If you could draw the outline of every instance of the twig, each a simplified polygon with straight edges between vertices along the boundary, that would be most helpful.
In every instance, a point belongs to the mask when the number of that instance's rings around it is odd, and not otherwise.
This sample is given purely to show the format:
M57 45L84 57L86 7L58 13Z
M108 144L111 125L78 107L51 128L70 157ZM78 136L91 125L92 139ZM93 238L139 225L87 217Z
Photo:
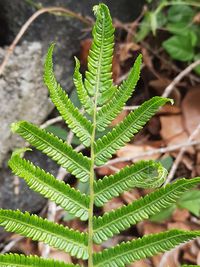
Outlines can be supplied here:
M130 157L121 157L114 159L111 160L106 163L105 166L107 165L111 165L117 163L127 161L134 161L135 159L142 158L147 156L151 156L155 154L161 154L173 151L178 150L184 147L194 146L195 145L199 145L200 143L200 141L192 141L190 142L182 143L175 145L174 145L167 147L160 148L158 149L154 149L141 153L136 156ZM97 166L96 168L98 168Z
M167 86L162 95L162 97L168 97L171 93L176 85L187 75L196 67L199 65L200 65L200 60L198 60L194 62L187 67L178 75L176 77L171 83Z
M165 184L169 183L173 178L181 160L186 150L186 146L182 147L177 156L173 164L171 169L165 182ZM199 133L200 129L200 124L199 124L189 137L187 143L190 144L196 135Z
M41 125L40 128L43 129L44 129L53 124L54 124L63 120L61 116L59 116L48 120Z
M24 237L18 237L16 238L15 238L12 240L2 249L0 253L3 254L9 252L10 252L10 251L16 244L17 243L24 239Z
M42 8L34 13L26 22L21 28L11 45L8 48L3 61L0 67L0 76L2 75L6 65L8 61L16 46L22 37L29 27L33 22L33 21L41 15L45 13L56 13L54 12L60 13L64 13L81 21L85 24L90 25L91 25L91 22L90 21L79 14L76 13L66 8L60 7L49 7L45 8Z
M181 244L181 245L178 246L170 251L165 252L161 259L161 260L158 267L163 267L168 266L168 260L170 257L174 257L174 253L178 252L179 250L183 248L186 244ZM187 243L188 244L190 244L195 241L191 241Z

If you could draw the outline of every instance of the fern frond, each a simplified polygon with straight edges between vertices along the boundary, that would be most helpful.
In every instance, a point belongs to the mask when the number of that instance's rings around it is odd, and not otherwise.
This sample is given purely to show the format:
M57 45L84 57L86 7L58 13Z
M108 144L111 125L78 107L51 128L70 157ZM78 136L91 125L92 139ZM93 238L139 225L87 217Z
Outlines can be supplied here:
M17 133L29 142L33 146L47 155L82 181L85 182L89 179L90 165L90 160L86 157L81 154L74 151L72 147L65 142L64 142L57 137L52 134L47 132L32 124L25 121L20 121L12 124L12 131Z
M149 100L143 103L140 107L133 111L120 123L114 128L106 135L105 135L100 139L98 139L95 145L95 164L99 166L104 164L116 151L125 145L125 143L129 142L133 135L137 133L149 120L157 111L163 105L171 100L167 98L158 97L154 97Z
M53 70L53 65L52 58L54 46L54 43L49 49L46 57L44 75L44 81L49 90L51 99L57 108L63 118L71 129L86 147L90 145L90 141L92 130L92 126L91 122L84 117L74 105L69 98L65 92L61 87L59 83L57 83Z
M93 33L93 40L91 48L89 52L88 61L88 71L86 71L85 80L84 84L89 94L92 96L96 95L99 103L104 104L101 97L103 93L106 93L113 89L112 73L111 68L112 70L112 58L114 42L114 29L112 24L112 20L107 6L103 4L98 4L100 5L94 7L94 11L96 16L96 22L93 28L92 35ZM109 100L104 97L104 101Z
M200 265L181 265L181 267L200 267Z
M102 252L94 254L94 266L99 267L122 267L126 265L135 261L161 253L169 250L175 247L180 244L184 243L188 241L196 238L200 236L200 231L191 231L175 230L171 230L166 232L144 236L145 237L139 239L124 243L124 242L112 248L107 249Z
M78 96L81 103L85 110L86 112L87 110L88 114L92 115L92 113L94 109L94 104L92 100L89 96L83 82L83 78L82 75L79 70L80 68L80 64L79 60L75 57L75 61L76 65L75 64L74 78L73 76L74 83L76 87Z
M103 131L117 116L121 111L122 111L123 107L132 94L135 87L139 79L140 75L140 69L141 65L142 57L143 56L139 55L136 60L128 76L128 77L120 86L115 92L111 100L102 107L97 113L97 128L99 131Z
M119 233L140 221L147 219L151 216L159 212L163 209L168 207L177 201L183 193L200 183L200 177L189 180L185 179L181 179L174 183L168 185L144 197L139 199L128 205L112 211L110 213L106 213L101 217L94 217L94 240L96 243L100 243L106 240L114 235Z
M17 267L15 266L22 267L80 267L79 265L75 265L70 263L66 263L50 259L44 259L40 257L34 256L28 256L16 254L12 254L11 253L2 255L0 255L0 267Z
M69 253L73 256L75 256L78 258L87 259L88 257L87 245L88 239L87 234L76 231L55 223L49 221L41 218L36 215L31 215L27 212L23 213L19 211L5 210L0 210L0 226L3 226L7 231L14 232L33 239L39 241L43 242L51 246Z
M167 173L166 169L159 163L151 160L149 161L141 161L130 166L124 168L114 175L106 176L104 178L94 182L95 202L95 206L102 206L106 202L122 193L131 189L135 187L144 188L155 188L161 186L164 181L166 177Z
M88 220L89 197L81 193L62 181L58 181L54 176L48 173L36 166L31 163L31 162L21 158L20 155L14 152L11 158L8 163L15 175L19 176L25 180L30 188L48 198L53 201L71 214L77 217L80 217L81 220Z

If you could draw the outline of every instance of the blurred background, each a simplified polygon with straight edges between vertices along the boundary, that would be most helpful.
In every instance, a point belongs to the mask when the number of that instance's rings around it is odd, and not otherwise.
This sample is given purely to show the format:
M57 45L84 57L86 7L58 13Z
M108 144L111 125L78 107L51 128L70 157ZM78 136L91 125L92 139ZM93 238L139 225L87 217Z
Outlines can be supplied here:
M155 95L161 95L173 98L175 102L174 106L166 105L159 112L134 139L116 154L117 161L105 167L97 168L97 177L111 174L128 164L143 159L152 159L160 161L169 171L166 184L183 177L191 178L200 175L200 31L200 0L114 0L102 1L109 6L116 32L116 42L113 60L113 78L115 83L119 84L126 78L139 52L144 56L140 81L132 97L123 111L111 125L116 125L131 111L144 101ZM93 0L89 1L67 0L0 0L0 160L0 207L8 209L18 209L31 212L49 218L49 213L53 210L53 220L81 230L86 230L86 225L76 220L57 207L53 207L48 201L28 188L23 180L13 175L7 166L7 162L14 148L28 145L23 140L10 132L10 123L20 120L27 120L40 125L64 140L68 139L74 147L79 145L78 140L73 137L60 118L49 99L47 89L43 83L43 65L45 53L52 42L56 43L54 62L56 76L77 107L80 107L73 83L74 55L80 59L82 73L87 69L87 57L91 42L91 31L94 20L92 7L100 1ZM141 223L102 245L108 247L124 240L128 240L146 234L159 232L167 229L176 228L188 230L200 229L200 192L198 188L186 194L173 206L147 221ZM132 264L133 267L145 267L149 266L158 267L175 267L182 263L195 264L200 265L200 242L197 240L184 246L179 247L171 252ZM42 245L16 235L7 234L0 228L0 253L11 252L41 255L72 262L69 255L48 248ZM86 193L88 189L88 184L77 184L75 180L44 155L34 150L30 153L26 153L26 157L36 164ZM107 203L100 213L117 208L147 194L149 190L134 189ZM122 160L125 156L129 160Z

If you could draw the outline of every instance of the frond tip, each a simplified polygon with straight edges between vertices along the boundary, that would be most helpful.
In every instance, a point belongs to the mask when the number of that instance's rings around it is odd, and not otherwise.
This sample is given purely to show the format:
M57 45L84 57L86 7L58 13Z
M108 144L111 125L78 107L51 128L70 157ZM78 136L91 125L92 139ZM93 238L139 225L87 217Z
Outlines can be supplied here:
M78 265L73 265L75 264L61 262L50 259L45 259L35 256L26 256L24 255L12 254L11 253L9 254L0 255L0 267L17 267L15 266L22 267L31 267L35 266L40 267L81 267Z
M180 244L196 238L200 236L200 231L191 231L173 230L169 230L171 231L164 232L157 234L148 235L133 241L121 243L121 244L109 249L107 249L102 252L94 254L94 266L99 267L122 267L126 265L141 259L149 257L163 252L168 251L173 248Z
M108 100L107 93L110 99L113 92L112 67L112 58L114 43L114 28L112 24L112 21L109 10L107 6L103 4L96 5L94 8L96 19L92 32L93 36L93 41L89 52L88 61L88 70L86 71L84 84L87 91L90 96L95 96L97 102L101 105Z

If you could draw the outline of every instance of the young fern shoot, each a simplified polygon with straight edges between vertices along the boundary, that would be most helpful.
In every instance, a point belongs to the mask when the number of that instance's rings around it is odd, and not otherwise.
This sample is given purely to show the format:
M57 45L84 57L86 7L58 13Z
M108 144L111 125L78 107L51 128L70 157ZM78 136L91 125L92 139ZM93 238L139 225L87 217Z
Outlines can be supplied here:
M18 134L36 148L41 151L52 159L82 182L89 182L89 195L84 194L61 181L56 180L56 177L23 158L24 149L16 150L9 161L9 165L14 174L24 179L30 188L54 202L68 212L83 221L88 221L88 231L82 233L28 213L10 210L0 210L0 226L11 232L15 232L22 235L47 244L55 248L65 251L75 258L84 260L86 267L122 267L133 262L171 249L180 244L200 236L200 231L192 231L172 230L158 234L148 235L132 241L125 242L97 253L93 251L93 244L101 244L106 240L168 207L174 203L188 190L192 189L200 183L200 177L189 179L181 179L164 187L160 187L166 178L167 172L160 163L152 161L141 161L124 168L114 175L106 176L99 180L95 180L95 167L103 165L141 129L161 107L172 100L166 98L154 97L144 103L134 111L131 111L127 117L115 127L109 129L110 124L122 110L126 102L131 96L140 76L141 55L138 56L126 80L119 86L114 86L112 78L112 58L114 43L114 31L110 14L106 5L100 4L94 7L96 19L92 32L93 40L88 59L88 67L84 80L79 70L80 66L79 59L75 59L74 83L76 87L78 96L85 113L83 114L77 109L61 86L56 80L54 73L52 60L54 44L50 46L45 60L44 81L49 91L51 99L66 123L84 146L90 149L90 157L84 155L75 151L72 146L50 133L29 122L23 121L12 124L12 131ZM128 191L135 187L144 188L156 188L154 192L147 195L130 204L96 217L94 213L94 206L101 207L112 198L118 196L125 191ZM41 258L34 256L28 256L13 254L0 255L0 267L28 266L47 267L71 267L76 265ZM109 131L100 138L98 133L108 129Z

